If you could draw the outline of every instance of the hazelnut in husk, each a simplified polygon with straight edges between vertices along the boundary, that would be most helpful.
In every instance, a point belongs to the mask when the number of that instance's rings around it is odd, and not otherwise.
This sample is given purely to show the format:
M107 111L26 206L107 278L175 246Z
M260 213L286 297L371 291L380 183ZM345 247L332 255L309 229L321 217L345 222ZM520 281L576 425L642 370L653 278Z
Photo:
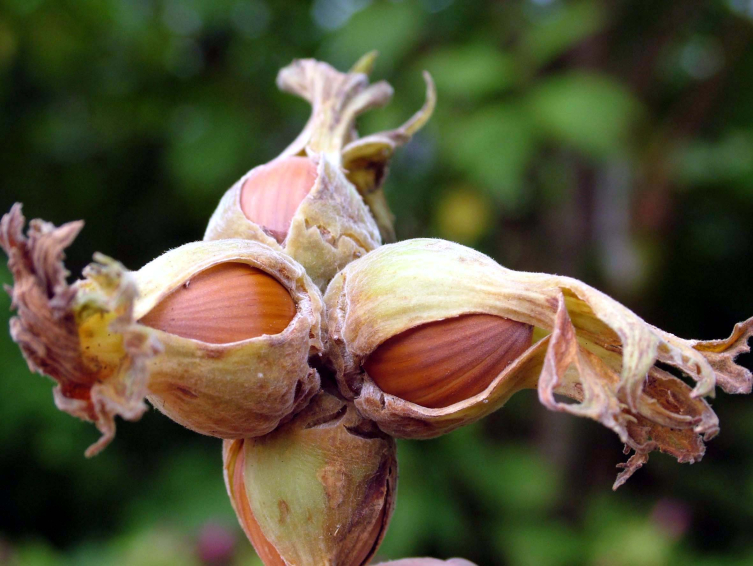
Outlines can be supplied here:
M305 98L312 106L312 115L303 131L292 144L275 159L251 170L226 192L210 220L204 239L241 238L255 240L288 254L304 266L313 281L323 289L335 273L351 261L378 247L384 240L395 240L391 216L382 191L388 163L396 147L405 143L424 125L432 113L435 99L433 85L427 75L428 92L426 106L401 128L359 139L355 127L356 118L366 110L386 104L392 95L392 88L385 81L370 85L365 72L372 57L366 57L350 73L340 73L327 64L312 60L299 60L279 72L278 83L279 88Z
M73 223L58 227L35 219L26 238L22 232L24 220L18 204L0 221L0 245L7 252L15 283L10 292L18 315L11 320L11 335L19 345L31 369L56 379L55 402L60 409L96 424L103 437L86 452L89 456L101 450L115 435L114 416L135 420L145 411L144 397L174 420L197 432L224 438L248 437L267 433L301 409L319 389L319 373L308 364L309 356L322 352L321 325L322 298L302 267L288 256L256 242L237 239L187 244L166 253L134 273L102 255L84 270L84 279L68 286L62 261L64 248L71 244L83 224Z
M331 282L325 294L329 354L342 394L354 401L361 414L377 422L382 430L397 437L432 438L479 419L501 407L517 390L535 388L547 408L595 419L616 432L634 453L615 485L621 484L657 449L677 457L680 462L699 461L705 450L703 442L718 433L718 419L702 397L713 394L716 384L729 393L750 393L752 380L750 372L734 363L735 356L748 350L747 341L753 331L753 318L737 325L729 339L714 341L686 341L653 327L613 299L575 279L553 275L517 272L504 268L485 255L463 246L441 240L417 239L381 247L344 268ZM695 389L665 370L668 365L696 382ZM574 402L561 402L554 394L570 397Z
M360 416L353 405L323 390L292 420L266 436L225 441L223 448L224 472L227 490L241 525L266 566L319 566L325 564L343 566L362 566L368 563L382 540L392 513L396 492L397 470L395 442L372 423Z

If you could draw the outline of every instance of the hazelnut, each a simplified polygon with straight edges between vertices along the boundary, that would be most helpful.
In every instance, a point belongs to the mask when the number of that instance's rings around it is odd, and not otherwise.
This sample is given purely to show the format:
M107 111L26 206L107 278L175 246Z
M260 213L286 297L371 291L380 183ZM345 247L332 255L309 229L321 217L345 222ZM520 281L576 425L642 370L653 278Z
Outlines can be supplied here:
M748 350L747 341L753 331L753 318L737 325L729 339L712 341L684 340L653 327L614 300L576 279L553 275L510 271L475 250L443 240L417 239L383 246L346 266L330 283L324 297L329 338L327 353L341 393L386 433L403 438L432 438L477 420L502 407L511 396L522 389L537 389L540 400L547 408L597 420L617 433L626 446L635 451L614 485L619 486L648 459L648 452L659 449L683 461L699 460L704 452L704 443L718 432L718 418L702 397L713 392L716 383L728 392L750 392L753 379L750 372L733 362L738 354ZM662 364L670 365L697 382L694 389L663 369Z
M294 215L300 204L313 188L317 175L316 164L308 157L293 156L273 161L253 169L246 178L240 191L240 206L246 218L262 227L264 231L270 234L281 245L287 236Z
M271 335L283 332L296 315L296 307L288 291L275 279L261 270L242 263L229 262L217 265L198 273L163 299L138 322L142 324L177 336L214 344L238 342L266 334Z
M392 96L392 88L382 81L370 85L366 74L374 55L368 55L349 73L340 73L327 64L312 60L298 60L280 71L277 82L280 88L306 99L312 105L312 114L303 131L275 160L252 169L225 193L209 222L204 239L242 238L258 241L289 255L303 266L322 291L335 274L351 261L378 247L382 242L394 240L393 219L382 190L390 159L397 147L406 143L427 122L433 111L436 97L431 79L427 74L427 102L419 112L400 128L359 138L356 129L356 118L366 110L386 104Z
M309 365L309 357L323 352L321 325L322 299L319 291L299 264L285 254L256 242L232 239L188 244L167 252L135 272L100 254L84 271L84 279L68 286L62 251L71 243L83 224L74 222L58 228L38 220L32 222L28 238L23 235L24 219L18 204L0 221L0 244L8 253L15 283L11 293L19 315L11 321L11 333L32 369L56 379L55 402L60 409L96 424L103 437L86 452L91 456L100 450L115 436L115 415L130 420L138 419L146 408L145 398L172 419L199 433L226 438L246 438L267 433L302 409L320 388L319 373Z
M266 566L338 564L344 566L364 566L373 556L385 533L394 506L397 476L396 447L394 440L383 433L372 423L360 416L354 406L323 390L295 418L264 437L225 441L223 451L226 487L240 523Z
M469 314L428 323L406 330L382 343L364 361L363 368L382 391L418 405L431 408L442 408L472 397L484 391L496 376L531 346L532 326L497 316L484 314Z

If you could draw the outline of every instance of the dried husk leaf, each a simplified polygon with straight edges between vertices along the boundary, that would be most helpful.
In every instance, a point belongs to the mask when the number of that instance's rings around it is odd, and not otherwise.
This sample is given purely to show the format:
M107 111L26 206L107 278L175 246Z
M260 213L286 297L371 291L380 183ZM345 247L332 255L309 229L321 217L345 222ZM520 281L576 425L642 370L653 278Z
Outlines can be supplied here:
M389 207L384 193L383 186L388 173L389 163L396 149L408 143L412 138L429 120L436 105L436 91L432 78L427 71L423 75L427 86L426 101L421 109L403 125L393 130L372 134L349 143L342 149L342 160L344 169L348 171L348 177L355 185L374 216L383 240L388 243L395 242L394 216Z
M753 318L736 326L730 339L710 342L686 341L653 327L608 296L570 277L510 271L479 252L442 240L418 239L382 247L346 267L331 283L325 295L329 334L329 355L337 372L339 388L367 418L375 420L383 431L399 437L432 438L479 419L501 407L511 395L522 388L538 388L541 402L549 408L591 418L614 430L636 455L620 478L622 482L656 449L672 454L682 462L698 461L703 455L703 442L718 432L717 417L701 397L711 394L717 384L730 393L751 392L751 373L734 363L735 356L748 350L747 341L753 329ZM383 393L362 369L363 360L385 340L417 325L471 313L487 313L530 324L543 336L505 370L481 394L442 409L428 409ZM668 365L696 381L694 390L656 364ZM570 396L576 403L557 403L554 393Z
M59 409L95 424L103 435L86 453L90 456L104 448L115 436L114 416L136 421L146 409L145 397L172 419L200 433L229 438L264 435L304 406L319 388L319 374L307 364L309 356L322 351L321 328L322 297L301 266L285 255L253 241L237 240L192 243L173 250L132 273L113 260L100 255L84 271L84 279L68 286L62 252L73 240L83 224L74 222L57 228L40 220L31 221L28 239L22 235L24 220L18 204L0 221L0 244L7 253L15 284L9 291L18 315L11 320L11 335L21 348L31 370L48 375L58 382L54 398ZM298 311L284 332L226 344L211 344L170 334L138 323L159 301L201 271L223 262L244 263L273 275L290 292Z
M436 104L436 90L430 74L423 72L427 90L425 105L404 124L397 129L376 133L359 139L355 126L357 116L373 108L385 106L393 95L392 87L382 80L369 86L367 76L371 71L377 53L366 54L348 73L340 73L327 64L309 59L296 61L280 71L277 82L280 89L297 95L312 103L312 115L302 133L285 151L283 155L299 154L306 149L318 153L327 153L340 156L340 165L345 169L374 216L384 242L395 241L394 218L384 197L383 186L391 158L397 148L407 143L430 119Z
M360 566L368 563L382 540L393 510L396 491L397 469L395 442L372 423L362 418L352 405L327 392L320 392L307 407L291 421L266 436L225 442L223 448L224 473L227 490L242 527L266 564L284 564L299 566Z
M59 383L54 390L55 403L59 409L84 420L93 422L101 433L100 439L86 450L86 456L94 456L111 441L115 433L115 416L136 421L144 413L148 361L161 351L161 345L151 332L134 323L133 306L138 293L133 276L116 262L103 257L86 269L86 293L79 292L79 285L67 285L63 250L71 244L83 226L83 222L72 222L59 227L40 220L31 220L27 238L23 234L24 220L19 203L0 220L0 245L9 257L8 264L14 279L14 287L5 287L12 299L11 307L18 314L10 320L10 335L19 346L31 371L47 375ZM101 340L102 349L96 352L86 348L82 340Z

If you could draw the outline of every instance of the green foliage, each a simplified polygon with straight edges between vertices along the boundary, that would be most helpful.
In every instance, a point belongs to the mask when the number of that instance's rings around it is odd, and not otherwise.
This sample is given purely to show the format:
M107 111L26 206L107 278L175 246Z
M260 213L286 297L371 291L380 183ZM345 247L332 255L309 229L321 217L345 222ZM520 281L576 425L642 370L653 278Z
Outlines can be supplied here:
M534 13L532 24L525 29L521 47L524 53L539 65L545 64L581 42L588 39L601 30L606 22L607 4L591 0L581 0L568 3L555 2L552 10L540 14ZM541 4L550 4L550 2L541 2Z
M532 92L528 101L533 118L543 134L583 152L588 155L606 157L628 150L631 130L635 125L639 107L638 103L621 84L604 76L580 72L571 72L564 75L554 75L541 82Z
M712 140L690 140L685 144L677 148L673 161L678 182L689 187L694 187L717 183L740 194L750 198L753 194L751 190L750 179L753 174L753 141L748 131L729 131L722 139Z
M343 27L324 40L319 54L320 58L342 69L346 69L362 55L373 50L379 51L380 57L374 70L378 73L384 73L386 69L402 59L421 38L424 22L422 14L417 2L376 2L366 10L357 14Z
M479 42L466 45L449 46L435 51L421 61L420 66L431 73L440 92L448 99L454 98L463 100L468 99L472 101L498 93L515 86L521 75L517 67L517 60L513 55L494 47L493 43L489 41Z
M513 208L520 202L524 175L534 151L534 133L528 116L514 105L497 104L476 110L471 116L457 116L446 128L446 133L442 136L443 152L447 162L455 164L463 177L477 183L509 208Z

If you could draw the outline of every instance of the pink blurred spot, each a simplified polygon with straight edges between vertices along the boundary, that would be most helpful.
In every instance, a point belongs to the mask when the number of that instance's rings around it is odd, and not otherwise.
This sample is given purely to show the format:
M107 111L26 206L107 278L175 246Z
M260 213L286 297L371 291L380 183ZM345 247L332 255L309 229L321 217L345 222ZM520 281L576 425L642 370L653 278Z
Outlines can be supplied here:
M200 531L197 537L197 553L201 563L210 566L224 566L231 563L235 553L236 538L233 532L229 529L221 525L214 523L207 523Z
M0 564L9 564L13 555L13 549L9 542L0 537Z
M447 561L444 561L432 558L409 558L395 561L380 563L372 566L476 566L476 565L466 560L458 558L454 558Z
M665 498L657 502L651 514L651 519L662 532L670 538L676 540L682 537L689 529L692 519L692 514L688 505L682 501L678 500Z

